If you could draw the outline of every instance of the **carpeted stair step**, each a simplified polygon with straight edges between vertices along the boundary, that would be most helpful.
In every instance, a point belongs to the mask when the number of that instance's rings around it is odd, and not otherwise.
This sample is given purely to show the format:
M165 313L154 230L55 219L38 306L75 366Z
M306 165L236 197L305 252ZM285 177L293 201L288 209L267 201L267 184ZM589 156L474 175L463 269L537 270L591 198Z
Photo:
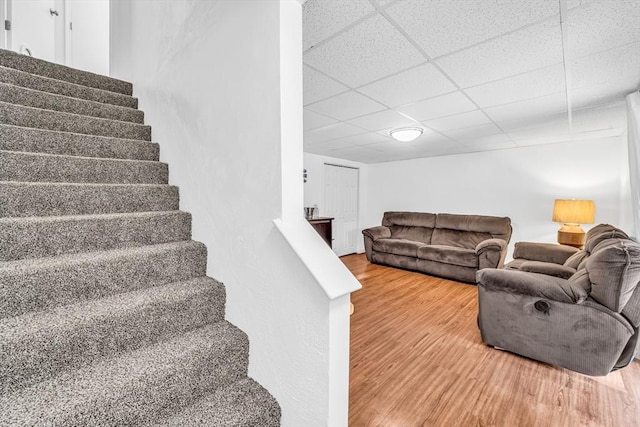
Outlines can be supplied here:
M167 211L177 210L179 205L179 192L177 187L168 185L138 184L78 184L56 183L0 182L0 217L59 216L138 212Z
M191 214L179 211L171 212L153 212L95 215L54 217L0 218L0 261L6 261L53 256L69 253L74 253L158 244L191 239Z
M177 282L181 282L204 276L206 272L207 254L206 247L201 243L189 240L170 243L112 250L63 255L55 257L30 259L0 263L0 318L18 316L29 312L46 310L65 305Z
M137 123L141 124L144 123L144 112L140 110L69 97L17 86L5 83L0 83L0 97L4 102L37 108L57 111L102 118Z
M74 156L155 161L159 160L159 148L158 144L146 141L97 136L24 127L0 124L0 150L12 151L33 152Z
M219 427L244 427L248 426L265 427L276 427L280 426L281 411L279 405L266 389L250 378L244 378L228 386L217 390L201 399L195 404L159 423L154 425L158 427L185 427L196 426Z
M99 183L132 184L166 184L168 180L168 168L167 164L156 161L109 159L58 155L9 151L0 151L0 181L31 182Z
M30 425L63 426L114 426L137 425L158 421L182 408L192 404L206 393L231 384L247 376L248 340L244 333L227 322L219 322L184 334L179 337L112 358L103 360L76 370L64 372L52 379L0 396L0 406L3 410L0 426Z
M151 141L151 127L146 125L100 118L88 116L23 106L4 102L0 102L0 124L46 129L50 130L119 138Z
M0 49L0 65L6 67L23 71L28 73L47 77L72 83L127 95L132 95L132 84L110 77L104 76L54 63L24 55L8 50Z
M0 393L4 393L51 378L59 371L86 365L102 357L110 357L156 343L195 329L224 320L225 290L222 284L206 276L186 282L180 282L131 292L91 301L64 306L50 311L32 313L0 320L0 354L5 355L0 360Z
M109 91L89 87L37 75L11 68L0 66L0 82L7 83L27 88L65 96L93 101L136 109L138 108L138 99L131 96Z

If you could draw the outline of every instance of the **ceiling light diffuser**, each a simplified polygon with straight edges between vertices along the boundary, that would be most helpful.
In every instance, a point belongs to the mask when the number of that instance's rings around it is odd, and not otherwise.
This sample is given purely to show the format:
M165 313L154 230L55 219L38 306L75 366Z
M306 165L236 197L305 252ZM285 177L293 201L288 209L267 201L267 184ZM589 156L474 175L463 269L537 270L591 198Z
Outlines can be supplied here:
M401 128L394 129L389 132L390 136L396 140L402 142L408 142L416 139L423 133L424 129L419 127L407 127Z

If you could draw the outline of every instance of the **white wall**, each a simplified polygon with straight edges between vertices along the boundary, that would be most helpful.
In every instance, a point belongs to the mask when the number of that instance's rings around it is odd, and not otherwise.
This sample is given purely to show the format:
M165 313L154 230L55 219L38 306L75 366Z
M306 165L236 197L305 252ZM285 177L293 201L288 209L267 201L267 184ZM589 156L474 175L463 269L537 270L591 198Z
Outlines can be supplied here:
M508 216L512 219L513 231L508 257L512 255L514 242L521 241L556 242L556 232L560 225L550 221L554 198L580 198L593 199L596 204L596 222L613 224L631 232L633 226L629 219L630 205L625 180L628 175L626 141L622 136L604 139L525 147L503 150L369 165L368 208L364 226L379 225L384 211L395 210L438 212ZM593 225L583 225L585 231Z
M148 124L153 125L153 140L161 145L161 160L170 163L170 182L180 186L181 209L193 213L193 238L208 244L208 274L224 282L227 290L227 318L250 336L250 374L274 395L283 409L282 426L346 426L348 375L348 293L331 301L289 243L275 227L272 220L289 215L293 230L300 225L319 250L330 251L302 218L302 104L301 87L289 92L280 84L285 75L301 83L302 51L291 52L291 44L281 39L283 27L293 24L301 34L301 8L297 2L253 1L160 1L112 2L112 75L132 81ZM300 100L297 109L292 102L298 92ZM294 176L298 185L282 180ZM334 256L331 260L345 269Z
M304 185L304 206L312 206L317 204L319 208L319 214L323 216L324 198L324 164L329 164L357 168L359 171L359 194L358 207L359 211L358 224L359 230L365 228L363 225L368 217L368 202L369 192L368 165L363 163L356 162L308 153L304 153L304 167L307 171L307 181ZM361 237L358 240L358 253L364 252L364 243Z

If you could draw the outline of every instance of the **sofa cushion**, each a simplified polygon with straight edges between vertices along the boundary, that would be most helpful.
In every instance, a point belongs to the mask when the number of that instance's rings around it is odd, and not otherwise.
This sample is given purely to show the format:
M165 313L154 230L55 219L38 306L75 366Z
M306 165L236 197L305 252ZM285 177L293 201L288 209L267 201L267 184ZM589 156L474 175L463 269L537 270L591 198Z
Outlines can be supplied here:
M584 250L579 250L579 251L570 256L564 263L563 265L567 267L573 268L577 270L582 262L588 255L588 253Z
M433 230L432 228L416 226L394 225L390 225L389 228L391 232L391 238L396 239L402 239L426 243L428 245L431 241Z
M509 242L512 230L510 217L501 217L477 215L463 215L442 213L437 215L435 229L448 229L469 232L481 233L490 236L485 238L498 238Z
M588 253L592 253L596 246L604 240L615 238L622 239L628 239L629 237L625 232L609 224L600 224L591 229L586 233L584 250Z
M373 242L373 250L386 253L417 258L417 250L424 245L424 243L401 239L378 239Z
M598 244L593 250L585 265L591 284L591 297L611 310L620 313L631 297L640 280L640 245L630 240L616 239L608 239Z
M447 264L477 268L478 266L478 257L473 249L467 249L448 246L434 245L420 247L417 252L418 258Z
M388 227L394 225L434 228L436 221L436 214L431 213L413 212L385 212L383 216L382 225Z
M436 228L433 233L431 241L433 245L449 246L474 250L479 243L485 240L492 238L492 235L488 233L454 230L452 229Z

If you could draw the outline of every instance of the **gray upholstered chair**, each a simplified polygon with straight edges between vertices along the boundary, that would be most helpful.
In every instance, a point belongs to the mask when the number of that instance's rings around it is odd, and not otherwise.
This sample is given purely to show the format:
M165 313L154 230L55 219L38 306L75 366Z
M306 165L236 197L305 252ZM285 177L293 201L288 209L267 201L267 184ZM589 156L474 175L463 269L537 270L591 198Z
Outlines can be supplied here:
M605 375L611 371L629 365L640 349L640 244L622 236L626 234L612 226L603 225L588 235L584 250L576 252L563 263L561 270L570 268L576 270L566 279L560 274L549 274L550 265L537 265L537 272L509 269L485 269L477 273L479 308L478 320L483 342L529 358L590 375ZM571 265L565 265L574 256Z

